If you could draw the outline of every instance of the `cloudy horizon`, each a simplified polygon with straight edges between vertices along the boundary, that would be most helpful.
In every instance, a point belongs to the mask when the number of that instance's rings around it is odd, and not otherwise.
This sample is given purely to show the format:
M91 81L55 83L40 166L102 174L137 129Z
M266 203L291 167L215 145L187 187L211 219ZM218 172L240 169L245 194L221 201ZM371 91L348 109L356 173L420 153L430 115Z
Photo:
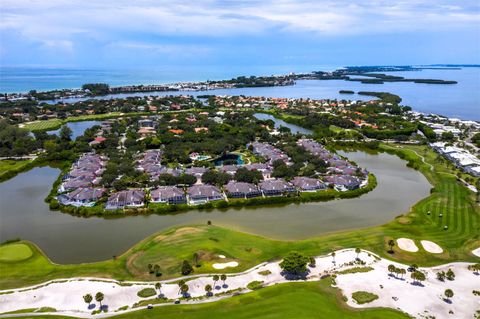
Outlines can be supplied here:
M35 0L2 0L0 31L2 35L0 53L3 66L35 65L42 66L97 67L120 67L163 65L260 65L264 64L321 65L472 63L480 63L480 3L476 1L321 1L267 0L227 1L203 0L192 3L180 0L164 1L108 1L84 2L76 0L51 0L47 2Z

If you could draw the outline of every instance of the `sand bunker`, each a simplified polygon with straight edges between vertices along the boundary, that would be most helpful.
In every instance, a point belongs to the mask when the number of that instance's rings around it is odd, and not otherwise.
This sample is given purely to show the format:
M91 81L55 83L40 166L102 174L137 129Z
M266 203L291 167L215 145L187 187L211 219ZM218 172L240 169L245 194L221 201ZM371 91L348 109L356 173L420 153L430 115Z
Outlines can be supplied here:
M398 238L397 241L398 247L403 250L410 252L416 252L419 250L418 248L412 239L404 238Z
M437 244L433 242L425 240L422 240L421 243L423 247L427 252L431 253L438 254L443 252L443 249Z
M218 255L219 258L224 259L227 257L224 255Z
M212 265L214 269L224 269L228 267L236 267L238 266L238 262L234 261L230 262L222 263L216 263Z
M471 252L476 256L480 257L480 247L476 249Z

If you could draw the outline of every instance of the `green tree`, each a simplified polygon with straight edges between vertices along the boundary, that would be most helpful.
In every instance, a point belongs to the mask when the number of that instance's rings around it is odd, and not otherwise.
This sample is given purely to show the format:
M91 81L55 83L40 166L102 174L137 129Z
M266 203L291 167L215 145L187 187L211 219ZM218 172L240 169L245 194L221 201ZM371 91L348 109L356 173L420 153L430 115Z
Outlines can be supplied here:
M355 252L357 255L356 259L359 259L359 255L361 251L361 249L359 248L355 248Z
M226 274L222 274L220 277L220 278L223 282L224 286L225 284L225 282L227 278L227 275Z
M454 292L450 289L446 289L444 293L447 298L449 299L453 297L454 296Z
M88 304L89 306L91 302L92 302L93 298L91 294L87 294L83 296L84 302Z
M284 258L280 264L281 269L285 272L289 274L295 275L299 275L305 273L307 270L307 263L309 262L309 258L305 256L298 252L293 251L295 252L291 252Z
M104 294L101 292L97 292L95 296L95 300L100 303L100 307L102 307L102 302L104 299Z
M161 292L162 284L159 282L158 281L155 285L155 287L159 292L160 293Z
M219 280L219 276L217 275L213 275L212 280L213 278L214 284L214 286L216 286L216 282Z
M59 135L61 140L64 141L71 141L72 131L67 125L63 125L60 130Z
M184 260L182 264L181 271L182 275L188 275L193 272L193 269L189 262L186 260Z
M205 287L205 291L207 292L207 296L211 296L210 295L213 289L211 285L209 284L208 283Z
M188 293L189 289L189 286L187 284L183 284L180 288L180 290L183 296L184 294L184 296Z
M387 268L391 275L395 270L395 266L393 264L389 264Z
M412 271L411 277L414 281L414 283L416 282L420 282L426 280L426 278L425 274L419 271L414 271L413 273Z
M389 253L393 253L393 248L395 245L395 241L392 239L391 238L388 242L389 249Z
M446 278L451 281L453 281L455 278L455 274L450 267L446 273Z

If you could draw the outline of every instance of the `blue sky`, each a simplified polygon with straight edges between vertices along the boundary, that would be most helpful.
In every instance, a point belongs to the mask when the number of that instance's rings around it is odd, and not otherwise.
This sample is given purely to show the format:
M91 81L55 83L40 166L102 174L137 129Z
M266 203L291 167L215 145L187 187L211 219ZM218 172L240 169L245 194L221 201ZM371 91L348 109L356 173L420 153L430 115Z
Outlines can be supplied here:
M180 0L159 1L147 0L90 1L70 0L2 0L0 11L1 46L0 50L1 66L126 67L145 67L157 65L234 65L239 67L257 65L354 65L460 63L480 63L480 0L455 1L439 0L346 1L268 0L223 1L207 0L186 1Z

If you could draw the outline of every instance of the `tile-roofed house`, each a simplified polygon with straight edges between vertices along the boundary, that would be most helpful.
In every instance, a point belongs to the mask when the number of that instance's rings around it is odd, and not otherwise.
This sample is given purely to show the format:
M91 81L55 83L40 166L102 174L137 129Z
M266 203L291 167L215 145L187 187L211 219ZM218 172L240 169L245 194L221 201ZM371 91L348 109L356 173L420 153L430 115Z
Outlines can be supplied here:
M357 178L353 176L347 175L333 175L329 176L326 176L325 179L326 181L334 186L334 188L340 191L344 191L357 189L361 186L361 181Z
M70 179L61 184L61 185L58 190L59 192L63 192L73 190L77 188L83 187L87 187L92 186L92 181L88 179L78 178L73 178L75 179Z
M269 180L265 180L261 182L260 181L259 187L262 191L265 196L274 196L281 195L285 193L289 193L296 192L296 190L294 186L282 179L271 179Z
M193 205L205 203L211 201L224 199L224 196L220 190L216 187L212 185L193 185L187 189L188 200L189 204L193 204Z
M245 165L244 166L245 168L249 170L256 170L262 173L264 179L270 179L273 171L272 167L267 164L263 163L253 163Z
M155 203L180 204L186 203L186 197L183 189L173 186L162 186L155 189L150 192L151 197L151 201Z
M125 190L117 192L113 194L109 197L105 208L108 210L122 209L126 207L140 207L144 205L145 193L141 190L131 189L133 190Z
M236 172L239 168L239 166L235 165L223 165L223 166L219 168L219 172L220 171L224 173L227 173L231 175L235 175Z
M228 197L239 198L248 198L261 196L262 194L261 192L256 185L250 183L230 181L225 187L226 193Z
M201 182L201 176L210 169L203 167L192 167L190 168L186 168L185 170L185 174L192 175L196 177L198 182Z
M64 205L71 205L79 207L80 206L93 206L98 199L99 199L105 194L106 190L105 188L101 188L81 187L76 189L69 193L60 195L57 198L60 203Z
M326 185L321 181L315 178L296 176L291 182L292 184L302 191L314 191L324 189L326 188Z
M277 148L267 143L263 143L255 141L255 142L251 143L252 148L254 153L259 155L267 159L268 159L270 165L271 164L277 160L281 160L285 162L287 164L291 164L290 159L287 154L284 153L284 152Z

